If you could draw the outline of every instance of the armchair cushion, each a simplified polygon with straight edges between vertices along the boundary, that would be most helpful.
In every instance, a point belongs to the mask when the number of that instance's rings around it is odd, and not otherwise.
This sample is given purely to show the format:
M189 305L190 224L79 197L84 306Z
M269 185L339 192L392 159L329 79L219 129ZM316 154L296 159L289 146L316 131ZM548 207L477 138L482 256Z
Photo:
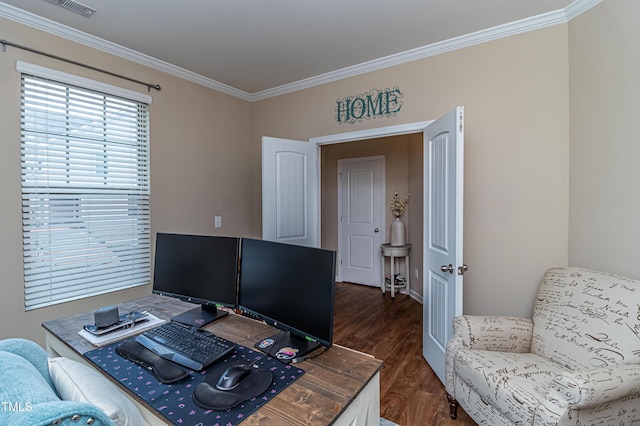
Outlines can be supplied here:
M573 408L582 408L607 402L640 392L640 365L633 365L629 366L621 366L607 367L579 372L571 372L563 371L555 377L551 385L550 396L562 403L568 404Z
M511 421L523 424L533 424L535 409L548 393L550 385L554 377L565 369L558 364L534 354L524 353L499 352L480 350L459 350L455 358L455 366L457 375L486 403L490 404L504 414Z

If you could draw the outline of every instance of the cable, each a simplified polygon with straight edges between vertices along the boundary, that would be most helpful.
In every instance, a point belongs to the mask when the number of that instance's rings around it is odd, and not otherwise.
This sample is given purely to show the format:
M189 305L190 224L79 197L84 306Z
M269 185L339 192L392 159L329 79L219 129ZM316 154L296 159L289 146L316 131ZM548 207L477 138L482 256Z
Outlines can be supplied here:
M326 347L322 346L321 347L322 350L312 355L308 356L304 356L293 358L291 361L292 364L297 363L314 358L319 355L325 352L326 351Z
M122 315L120 316L125 316L127 319L132 320L141 319L145 317L150 313L151 307L152 306L140 306L134 309L133 309Z

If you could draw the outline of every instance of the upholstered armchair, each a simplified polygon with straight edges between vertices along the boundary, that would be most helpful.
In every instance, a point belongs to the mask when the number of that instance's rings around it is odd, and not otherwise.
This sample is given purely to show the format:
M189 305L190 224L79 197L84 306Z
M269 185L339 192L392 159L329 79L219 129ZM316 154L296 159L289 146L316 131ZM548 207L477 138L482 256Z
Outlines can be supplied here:
M447 344L446 355L445 385L449 400L451 417L455 419L458 403L477 423L485 425L628 425L640 423L640 281L605 273L576 268L553 268L546 271L538 290L531 319L497 316L459 316L454 319L454 336Z
M0 340L0 425L23 426L148 426L138 410L116 386L94 369L85 364L63 357L50 358L45 350L32 341L16 338Z

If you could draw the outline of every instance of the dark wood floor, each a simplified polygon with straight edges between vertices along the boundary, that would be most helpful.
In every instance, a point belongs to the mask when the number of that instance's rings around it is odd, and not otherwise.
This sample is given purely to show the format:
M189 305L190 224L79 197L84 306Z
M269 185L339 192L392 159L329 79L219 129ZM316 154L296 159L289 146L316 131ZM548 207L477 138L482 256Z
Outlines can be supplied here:
M452 420L449 416L449 410L444 387L422 356L422 304L404 295L397 295L393 301L388 293L384 298L379 288L346 283L337 283L334 328L334 343L368 353L383 361L384 365L381 372L381 416L402 426L444 425L459 426L476 425L460 407L458 411L458 419Z

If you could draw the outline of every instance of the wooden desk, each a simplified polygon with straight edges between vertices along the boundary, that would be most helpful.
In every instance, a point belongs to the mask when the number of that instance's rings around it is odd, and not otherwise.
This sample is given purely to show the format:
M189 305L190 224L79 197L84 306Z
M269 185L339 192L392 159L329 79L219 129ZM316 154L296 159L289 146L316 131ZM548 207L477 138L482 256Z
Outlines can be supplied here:
M380 370L382 362L369 355L334 344L331 349L316 357L298 364L306 373L264 406L243 421L242 425L305 425L378 426L380 409ZM94 322L92 313L85 313L44 323L47 352L52 356L64 356L92 366L81 354L96 348L77 334L83 324ZM206 329L231 341L251 347L256 341L273 334L275 329L263 323L232 313L208 325ZM195 306L164 296L152 295L138 300L118 305L121 313L133 310L147 310L160 318L168 319ZM164 425L167 421L144 401L138 398L125 387L113 381L134 402L150 425Z

